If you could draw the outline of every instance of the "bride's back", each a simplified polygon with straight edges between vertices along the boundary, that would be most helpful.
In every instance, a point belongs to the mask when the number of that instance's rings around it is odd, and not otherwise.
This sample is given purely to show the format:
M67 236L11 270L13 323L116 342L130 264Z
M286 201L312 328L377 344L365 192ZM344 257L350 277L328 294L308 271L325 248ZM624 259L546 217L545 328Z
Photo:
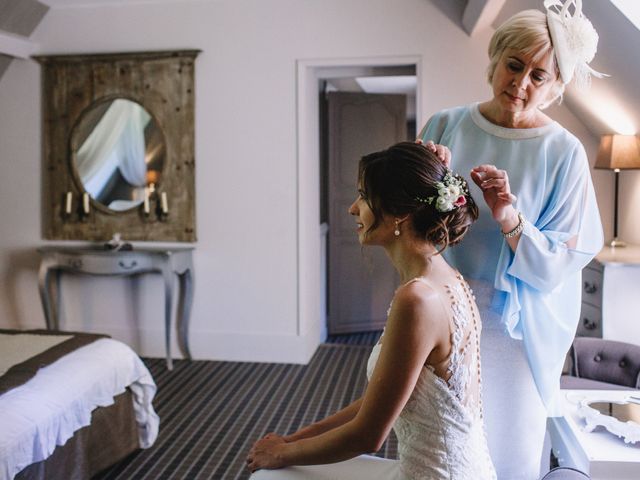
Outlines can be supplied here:
M401 289L418 281L426 291L435 289L442 300L445 312L441 320L448 323L449 340L442 348L444 355L433 362L428 360L421 372L413 392L393 427L398 439L398 448L402 475L413 479L422 478L437 479L463 478L494 479L495 473L488 452L482 419L481 382L479 347L481 324L472 291L462 277L458 273L451 282L440 286L434 285L426 278L420 277L410 280ZM375 346L369 359L367 373L370 378L376 363L384 337L383 335L379 344ZM439 316L444 312L433 312Z

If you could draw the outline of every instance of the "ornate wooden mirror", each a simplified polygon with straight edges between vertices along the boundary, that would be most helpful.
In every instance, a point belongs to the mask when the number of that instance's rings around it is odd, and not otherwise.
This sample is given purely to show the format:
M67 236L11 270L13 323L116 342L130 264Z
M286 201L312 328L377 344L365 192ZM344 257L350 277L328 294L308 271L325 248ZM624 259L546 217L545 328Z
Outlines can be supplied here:
M192 242L196 240L195 222L194 151L194 63L199 50L180 51L84 55L42 56L35 57L43 66L43 230L45 239L105 241L118 232L124 240Z

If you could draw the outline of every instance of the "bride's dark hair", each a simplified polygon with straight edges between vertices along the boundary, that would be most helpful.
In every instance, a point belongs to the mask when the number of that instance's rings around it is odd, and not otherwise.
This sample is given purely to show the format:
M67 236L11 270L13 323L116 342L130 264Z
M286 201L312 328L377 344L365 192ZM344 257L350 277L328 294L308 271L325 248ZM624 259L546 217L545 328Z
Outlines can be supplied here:
M392 146L385 150L366 155L360 159L358 179L366 200L374 215L374 222L369 230L375 229L380 223L384 214L400 217L411 213L412 226L416 234L433 244L439 246L441 251L460 242L470 226L478 217L478 209L467 188L464 195L466 203L447 212L436 210L435 201L428 203L426 199L438 197L437 183L442 182L449 171L435 155L423 145L411 142L402 142ZM455 178L466 186L466 181L455 174Z

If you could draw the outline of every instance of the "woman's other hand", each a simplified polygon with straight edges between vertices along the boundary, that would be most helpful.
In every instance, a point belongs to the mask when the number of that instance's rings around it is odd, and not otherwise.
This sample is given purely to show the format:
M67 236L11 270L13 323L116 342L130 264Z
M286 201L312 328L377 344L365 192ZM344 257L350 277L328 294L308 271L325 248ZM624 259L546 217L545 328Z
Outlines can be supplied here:
M501 226L503 232L510 231L517 226L519 221L518 216L513 204L516 200L516 196L511 193L507 171L499 169L493 165L484 164L473 168L470 173L472 179L477 186L482 190L484 199L491 211L493 217Z
M435 154L445 167L450 168L451 158L451 152L448 147L443 145L437 144L430 140L425 143L422 139L416 139L415 143L421 144L422 145Z
M246 461L248 469L253 472L259 469L277 469L285 466L280 454L280 447L286 443L283 437L274 433L270 433L261 439L257 441L251 449L247 457Z

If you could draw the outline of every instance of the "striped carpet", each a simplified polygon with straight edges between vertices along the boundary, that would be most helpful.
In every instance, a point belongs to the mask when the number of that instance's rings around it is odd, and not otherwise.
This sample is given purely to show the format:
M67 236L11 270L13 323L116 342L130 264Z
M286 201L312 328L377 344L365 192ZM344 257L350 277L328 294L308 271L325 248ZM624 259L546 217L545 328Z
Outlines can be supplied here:
M371 347L377 343L381 335L382 331L371 331L373 332L368 332L348 334L342 334L330 335L327 339L327 343L353 345L362 345Z
M267 432L288 433L331 414L359 397L365 388L365 369L371 346L380 334L368 334L330 337L327 343L320 346L308 365L221 362L209 361L174 361L174 371L166 371L164 359L146 359L145 362L157 383L158 391L154 404L161 419L160 434L154 446L147 450L137 452L118 464L98 475L96 479L144 479L148 480L169 479L246 479L249 475L245 467L245 457L253 442ZM388 458L396 458L397 442L393 433L377 455Z

